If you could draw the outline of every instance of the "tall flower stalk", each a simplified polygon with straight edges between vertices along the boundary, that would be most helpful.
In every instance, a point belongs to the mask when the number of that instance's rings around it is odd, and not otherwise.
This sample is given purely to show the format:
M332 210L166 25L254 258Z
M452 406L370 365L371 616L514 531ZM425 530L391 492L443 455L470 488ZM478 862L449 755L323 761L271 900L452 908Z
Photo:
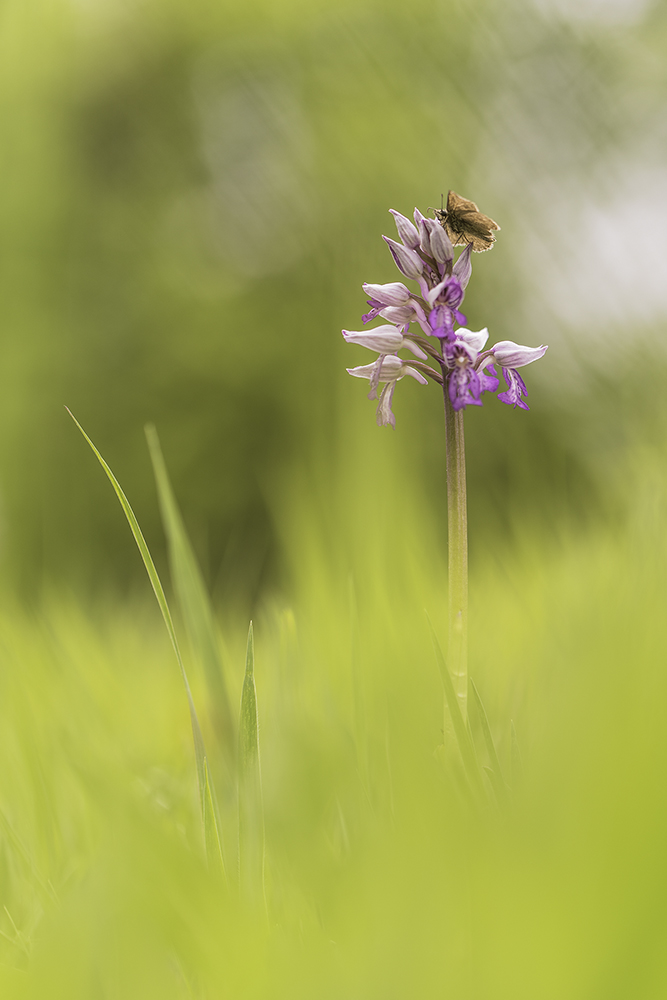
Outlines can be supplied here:
M342 331L346 342L366 347L379 355L374 362L346 370L353 376L370 380L369 399L378 399L377 425L396 427L392 405L396 385L407 375L423 385L430 379L440 385L444 397L447 482L448 527L449 621L448 664L463 720L467 718L468 673L467 668L468 565L464 410L469 406L481 406L483 393L496 393L500 384L495 365L499 365L507 388L497 398L511 407L528 410L526 385L517 370L542 357L548 348L544 345L532 348L504 340L485 350L489 334L486 328L476 332L466 328L467 318L460 310L472 272L472 250L489 249L494 241L490 228L499 228L470 202L465 202L472 238L467 242L459 217L454 229L446 211L439 211L433 219L425 217L415 208L414 222L392 209L400 241L383 237L402 276L418 285L418 292L400 281L383 284L363 284L370 309L362 318L365 325L379 318L382 325L358 331ZM454 234L457 245L466 244L456 260L450 234ZM408 360L399 355L400 350L407 350L414 356Z
M455 692L463 718L467 717L468 676L467 671L468 579L467 500L463 410L455 411L447 390L444 385L446 451L448 527L448 660Z

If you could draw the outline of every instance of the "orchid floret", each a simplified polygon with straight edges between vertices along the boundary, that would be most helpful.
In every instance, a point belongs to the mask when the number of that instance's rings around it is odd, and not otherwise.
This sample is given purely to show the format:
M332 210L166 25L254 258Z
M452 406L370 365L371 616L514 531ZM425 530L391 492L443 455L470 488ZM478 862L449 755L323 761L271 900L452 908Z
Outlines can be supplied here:
M380 366L378 379L380 383L401 380L404 376L409 375L422 384L427 384L428 380L418 371L396 355L390 354L383 358ZM371 379L379 362L374 362L367 365L347 369L348 373L354 377Z
M360 378L368 378L372 387L368 398L376 399L376 391L378 383L387 383L380 395L376 417L378 425L395 427L395 418L391 406L396 383L408 374L421 384L428 384L428 379L414 368L392 353L385 357L381 355L375 363L346 370L350 375Z
M385 324L374 329L363 331L342 331L342 335L347 342L363 346L382 354L392 355L400 349L405 348L411 351L414 355L422 360L427 360L428 355L410 339L405 337L399 328L392 324Z

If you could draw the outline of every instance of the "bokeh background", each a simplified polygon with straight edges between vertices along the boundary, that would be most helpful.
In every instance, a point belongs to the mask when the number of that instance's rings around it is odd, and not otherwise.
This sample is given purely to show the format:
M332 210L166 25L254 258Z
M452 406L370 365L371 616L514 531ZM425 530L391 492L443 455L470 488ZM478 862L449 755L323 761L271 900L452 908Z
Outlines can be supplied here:
M279 523L297 500L322 509L346 502L337 484L375 481L380 492L386 468L397 468L423 491L444 531L442 418L436 387L399 386L396 433L378 430L361 384L345 375L344 366L367 361L364 350L344 346L339 330L358 328L364 304L361 282L394 280L395 270L380 236L394 233L388 209L427 211L450 186L476 202L503 227L494 252L477 256L465 306L471 328L490 327L492 338L551 345L545 361L527 371L532 413L513 412L493 400L468 416L472 553L511 546L528 519L557 540L564 525L585 527L622 502L617 471L636 441L660 440L664 426L664 329L666 312L667 6L650 0L475 0L222 2L218 0L4 0L0 17L0 325L2 340L0 411L1 556L5 579L27 596L53 580L83 593L127 592L143 574L115 499L63 408L69 406L100 447L130 496L159 563L164 546L142 426L156 423L180 503L215 599L248 605L286 579Z
M1 0L0 22L0 994L12 1000L211 1000L402 1000L423 996L464 1000L663 1000L667 992L666 740L667 446L667 4L662 0L145 0ZM467 798L443 719L442 689L423 609L446 646L446 529L443 420L440 394L406 379L396 390L396 432L378 428L364 386L344 370L369 358L343 343L340 328L357 329L365 306L361 283L391 281L397 274L380 234L394 235L389 211L437 206L449 187L476 201L502 228L493 252L475 256L465 307L471 328L550 351L526 371L531 411L513 411L492 398L466 414L471 548L470 669L484 700L501 765L484 747L480 717L470 712L480 763L504 769L512 807ZM169 568L143 425L154 422L184 518L213 599L216 632L204 652L177 598L172 601L220 804L229 889L223 891L205 864L190 726L181 678L126 522L105 475L63 407L69 406L115 471L132 502L169 592ZM237 893L238 821L236 767L219 727L222 686L237 718L249 615L255 623L263 794L266 911Z

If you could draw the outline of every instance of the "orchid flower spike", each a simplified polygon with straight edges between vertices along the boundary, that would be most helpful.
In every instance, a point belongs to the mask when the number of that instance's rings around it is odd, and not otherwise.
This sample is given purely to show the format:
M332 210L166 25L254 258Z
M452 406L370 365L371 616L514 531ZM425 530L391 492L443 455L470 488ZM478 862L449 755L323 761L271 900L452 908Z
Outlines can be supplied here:
M375 363L347 370L356 377L369 378L371 385L370 397L376 399L378 383L384 383L377 414L379 425L396 425L391 405L396 383L407 374L425 384L427 374L446 388L446 397L455 411L482 404L482 393L497 391L500 385L494 364L500 365L508 389L497 396L500 401L515 408L528 409L526 384L516 370L542 358L548 347L526 347L510 341L502 341L487 349L488 330L473 331L466 327L466 317L460 310L472 272L471 254L475 248L474 242L468 242L455 261L451 235L446 226L447 213L436 213L435 218L427 218L416 208L412 220L391 209L400 242L383 236L401 276L419 287L413 290L402 280L382 284L363 283L370 310L363 317L364 325L379 317L386 322L366 331L343 331L344 340L378 352L379 358ZM405 348L420 360L411 366L397 354ZM476 210L474 203L464 202Z

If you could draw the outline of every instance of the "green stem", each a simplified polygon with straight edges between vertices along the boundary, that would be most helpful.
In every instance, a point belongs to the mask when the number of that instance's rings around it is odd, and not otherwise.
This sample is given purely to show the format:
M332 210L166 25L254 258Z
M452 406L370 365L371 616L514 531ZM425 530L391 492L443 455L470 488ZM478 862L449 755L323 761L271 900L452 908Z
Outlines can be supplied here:
M455 411L449 398L448 380L445 380L444 389L446 444L448 523L449 629L448 664L462 716L467 719L468 674L467 669L468 568L466 474L463 411Z

